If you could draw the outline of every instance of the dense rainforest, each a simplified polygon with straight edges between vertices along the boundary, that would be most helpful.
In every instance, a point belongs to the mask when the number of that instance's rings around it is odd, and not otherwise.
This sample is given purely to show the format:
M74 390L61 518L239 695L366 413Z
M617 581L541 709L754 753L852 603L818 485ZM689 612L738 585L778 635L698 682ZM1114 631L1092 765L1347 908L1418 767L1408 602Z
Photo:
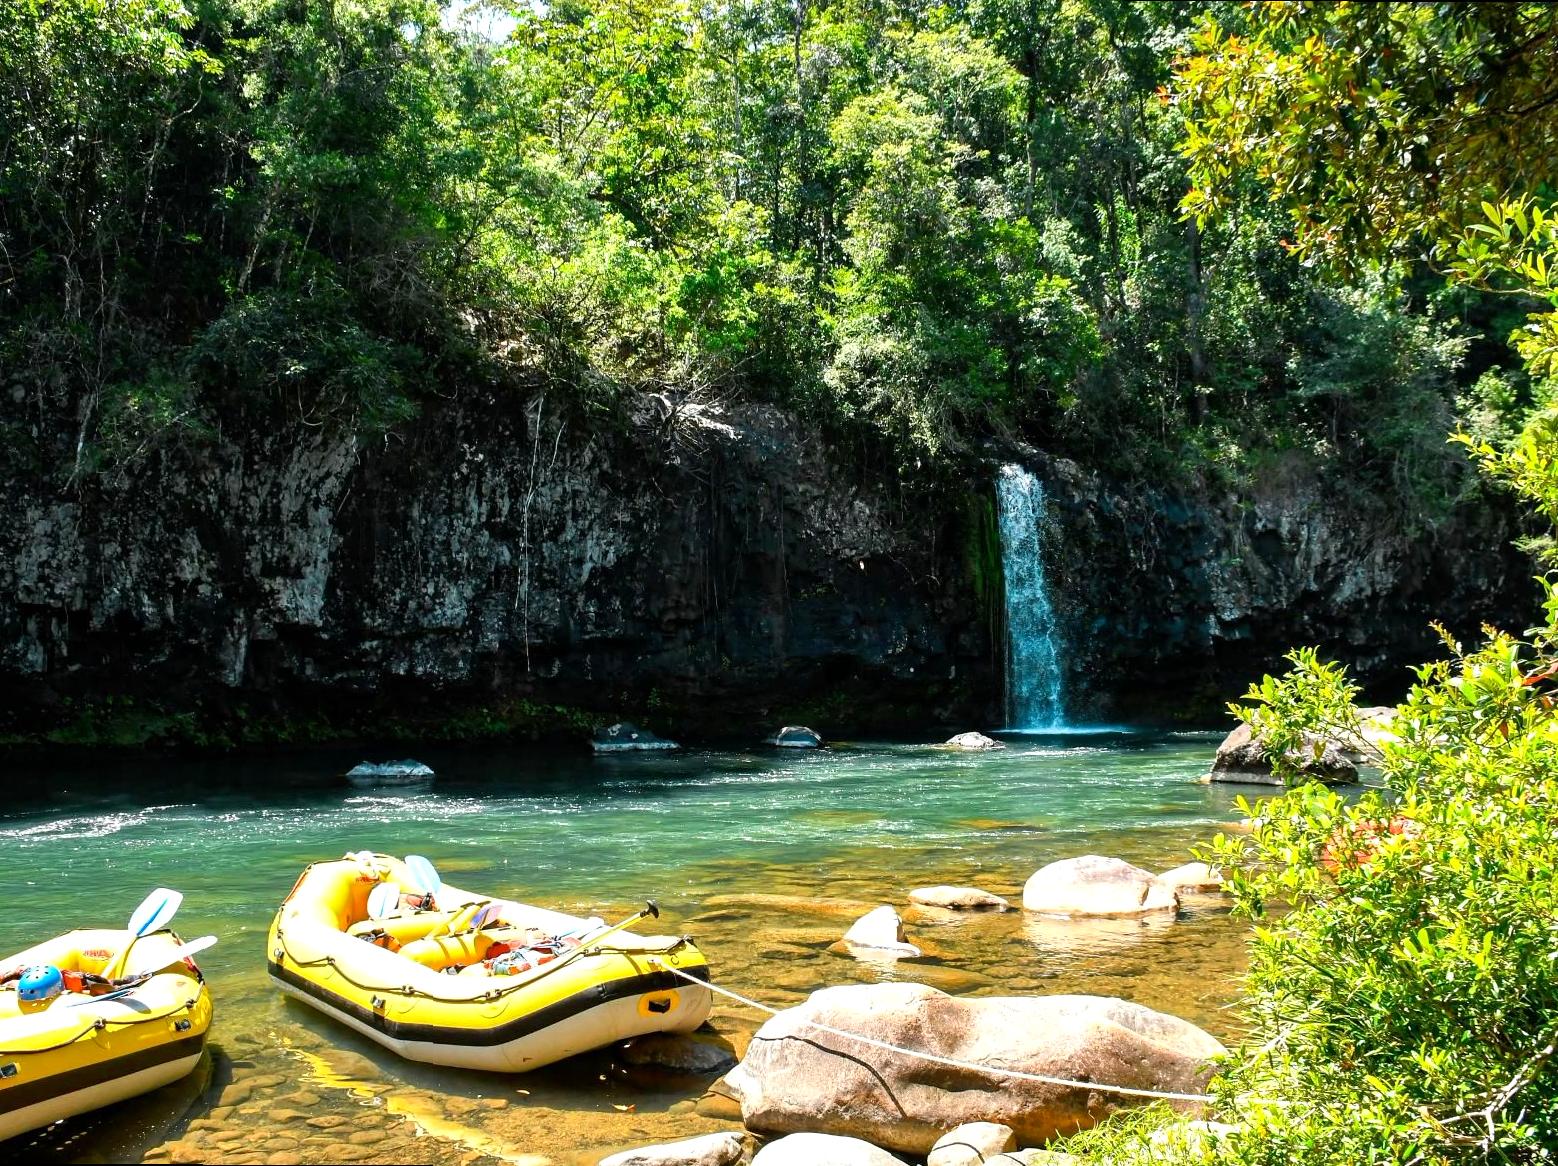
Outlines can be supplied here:
M873 514L971 546L907 568L916 596L977 588L995 572L975 502L982 458L1027 448L1076 471L1071 508L1101 558L1137 537L1138 523L1089 518L1109 490L1189 490L1237 521L1262 483L1301 481L1265 537L1282 546L1306 541L1290 516L1330 508L1334 526L1368 532L1336 556L1365 559L1383 528L1407 548L1457 529L1436 559L1390 567L1443 592L1444 559L1494 562L1457 614L1471 624L1509 612L1508 522L1446 433L1505 442L1549 390L1504 343L1527 306L1467 285L1451 289L1421 260L1347 279L1296 248L1290 219L1257 183L1228 189L1218 218L1186 217L1185 111L1168 86L1202 19L1247 20L1240 6L1079 0L690 4L676 0L467 6L388 0L313 4L267 0L22 0L0 12L0 454L12 492L15 608L7 614L7 672L31 701L35 677L148 673L180 653L153 635L158 619L207 617L220 662L172 669L185 686L312 674L295 644L274 664L255 645L333 604L318 548L287 551L288 533L361 506L337 544L378 540L358 590L385 577L395 487L369 488L414 473L454 489L481 459L511 454L520 531L485 570L511 570L518 633L497 638L531 676L534 623L584 627L586 614L557 615L535 590L544 468L589 460L574 444L590 434L598 473L679 499L692 487L661 475L679 463L717 492L707 447L763 418L798 462L827 453L818 497L869 493ZM998 674L989 599L960 609L961 647L932 643L917 657ZM1094 615L1092 629L1138 641L1184 625L1262 621L1214 594L1196 615L1172 606L1136 624ZM277 617L216 613L222 596L270 588L253 565L291 555L278 571L310 592ZM257 467L290 457L334 469L265 487L276 530L237 521ZM1200 532L1183 547L1121 557L1119 571L1201 556L1232 571L1256 551ZM1323 611L1359 588L1310 566L1304 605L1285 593L1270 605ZM192 567L188 551L145 552L150 511L198 494L199 505L157 519L161 543L192 540L220 566ZM443 675L414 652L399 662L336 661L332 674ZM829 551L837 563L912 558L897 542L857 538ZM687 588L740 596L746 567L717 565ZM470 526L437 537L467 547L496 523L485 495ZM198 583L182 596L114 577L139 565L145 577ZM784 521L782 505L724 517L721 529ZM777 637L767 608L748 619L747 640ZM881 642L923 639L914 620L879 634ZM50 685L68 704L103 684ZM366 615L335 641L384 632ZM1268 658L1292 637L1282 626L1254 654ZM630 434L638 459L597 451ZM427 417L462 416L426 442ZM720 671L717 659L678 665L682 673ZM551 541L591 543L557 525Z

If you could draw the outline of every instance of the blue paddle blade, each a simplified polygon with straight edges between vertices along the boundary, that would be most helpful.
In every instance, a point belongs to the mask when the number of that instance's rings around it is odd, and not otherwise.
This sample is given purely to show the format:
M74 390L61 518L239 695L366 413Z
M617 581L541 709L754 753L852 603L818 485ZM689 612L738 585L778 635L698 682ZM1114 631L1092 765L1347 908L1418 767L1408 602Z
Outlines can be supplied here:
M417 881L422 892L436 896L442 887L442 881L432 864L427 858L419 855L407 855L404 861L409 871Z
M182 903L183 896L180 892L166 888L158 888L151 893L137 908L130 918L128 929L132 936L138 938L167 926Z
M390 883L380 883L370 893L367 900L367 909L369 917L373 919L381 919L393 913L399 905L400 891L398 886Z

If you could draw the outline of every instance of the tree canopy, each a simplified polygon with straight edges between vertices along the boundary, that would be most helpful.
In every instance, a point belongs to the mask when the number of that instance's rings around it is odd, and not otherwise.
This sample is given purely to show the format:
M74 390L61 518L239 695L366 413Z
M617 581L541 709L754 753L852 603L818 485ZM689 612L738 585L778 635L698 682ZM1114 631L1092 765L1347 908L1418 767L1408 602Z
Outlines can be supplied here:
M860 0L695 4L672 0L501 6L503 37L428 0L302 5L274 0L25 0L0 12L0 354L31 419L5 419L4 457L79 487L93 475L276 421L380 432L469 387L536 390L602 426L625 425L635 394L771 402L800 411L881 470L919 481L995 437L1018 437L1137 476L1248 476L1279 456L1346 464L1338 480L1397 503L1404 523L1435 522L1472 484L1439 436L1459 419L1491 435L1507 397L1532 393L1508 350L1478 338L1508 331L1499 300L1385 278L1357 287L1286 252L1282 209L1251 184L1218 187L1219 218L1185 221L1179 207L1199 157L1181 158L1185 102L1163 101L1174 61L1192 50L1199 5L1082 0Z

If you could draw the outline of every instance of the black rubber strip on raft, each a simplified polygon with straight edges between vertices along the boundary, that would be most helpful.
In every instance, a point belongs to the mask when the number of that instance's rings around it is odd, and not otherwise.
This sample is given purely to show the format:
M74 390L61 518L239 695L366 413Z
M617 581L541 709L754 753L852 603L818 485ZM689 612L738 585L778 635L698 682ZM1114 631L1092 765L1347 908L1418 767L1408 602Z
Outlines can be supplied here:
M14 1111L173 1061L200 1054L204 1047L206 1032L197 1034L125 1055L104 1060L59 1074L0 1088L0 1111ZM16 1059L25 1066L26 1053L16 1054Z
M407 1042L480 1047L498 1046L538 1032L605 1003L624 998L682 987L686 982L673 972L661 971L601 983L538 1010L495 1027L481 1029L397 1021L336 994L283 965L267 959L269 974L390 1037ZM709 976L707 965L686 970L688 975L706 981ZM476 998L469 1003L485 1007L492 1002Z

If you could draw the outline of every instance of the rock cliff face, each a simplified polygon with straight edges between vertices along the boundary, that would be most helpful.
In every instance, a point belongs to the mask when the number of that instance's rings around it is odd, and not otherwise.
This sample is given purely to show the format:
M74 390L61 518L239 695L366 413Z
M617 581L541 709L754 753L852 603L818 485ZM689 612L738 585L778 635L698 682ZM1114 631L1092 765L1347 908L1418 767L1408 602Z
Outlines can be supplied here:
M1174 719L1187 711L1227 723L1222 708L1264 672L1283 668L1282 654L1294 646L1318 645L1382 699L1397 700L1409 682L1408 667L1444 655L1429 621L1440 620L1458 635L1474 640L1485 621L1519 632L1536 613L1532 561L1511 546L1519 532L1515 507L1502 496L1460 507L1436 526L1407 527L1395 502L1326 480L1300 459L1276 465L1241 494L1125 489L1072 462L1032 454L1029 467L1046 480L1050 523L1046 547L1052 583L1068 642L1067 658L1073 716Z
M801 421L769 408L746 405L724 414L675 409L656 399L618 433L586 433L545 402L497 393L450 402L371 442L296 425L170 449L70 486L39 474L11 473L0 528L0 734L75 740L84 708L149 706L166 718L130 741L206 726L310 718L370 731L402 718L480 734L558 712L639 714L655 730L751 733L754 720L810 722L825 733L998 723L1002 667L999 573L987 478L927 509L838 464ZM1033 455L1051 501L1050 572L1069 638L1075 716L1210 715L1292 644L1317 642L1376 676L1432 653L1429 617L1520 623L1530 568L1508 548L1508 521L1479 510L1427 536L1407 536L1299 477L1247 498L1181 497L1121 488L1072 464Z
M525 401L496 395L431 410L390 436L367 442L300 427L158 456L127 471L91 479L79 492L16 480L0 528L0 673L15 732L66 723L83 702L110 694L221 720L230 712L282 717L292 710L354 717L506 706L533 700L604 712L641 709L712 728L741 715L786 715L827 724L970 716L993 699L990 638L960 564L957 521L914 512L836 468L791 417L753 406L728 417L650 408L620 435L583 434L537 396Z

